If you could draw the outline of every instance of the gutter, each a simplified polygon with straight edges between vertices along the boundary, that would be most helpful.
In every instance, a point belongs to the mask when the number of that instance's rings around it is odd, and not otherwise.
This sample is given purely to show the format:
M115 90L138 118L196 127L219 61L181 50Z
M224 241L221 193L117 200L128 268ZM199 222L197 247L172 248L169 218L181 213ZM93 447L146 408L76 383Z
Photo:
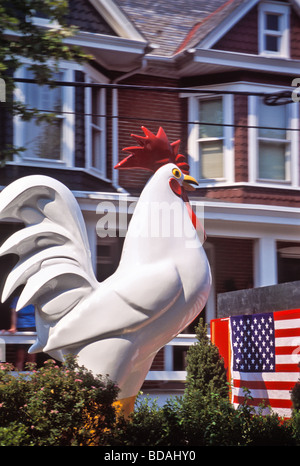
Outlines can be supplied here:
M278 73L293 76L299 75L300 60L294 60L286 57L246 54L236 52L215 50L210 50L197 48L187 50L176 57L180 69L181 75L188 75L187 72L190 66L199 67L199 72L204 64L214 66L220 69L224 68L236 70L243 70L241 69L256 71Z

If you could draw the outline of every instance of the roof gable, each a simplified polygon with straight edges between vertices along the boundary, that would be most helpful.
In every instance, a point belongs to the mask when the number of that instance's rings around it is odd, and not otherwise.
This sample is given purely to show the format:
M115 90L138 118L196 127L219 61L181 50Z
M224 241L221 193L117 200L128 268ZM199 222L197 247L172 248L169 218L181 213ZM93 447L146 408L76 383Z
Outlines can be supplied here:
M225 27L227 31L259 1L257 0L252 0L248 1L242 0L227 0L226 2L222 1L218 8L213 11L202 20L196 23L176 51L177 54L187 49L193 48L201 45L202 48L209 48L216 40L216 31L218 28L220 37L224 34L223 30ZM205 40L206 44L203 43Z
M92 4L91 2L82 0L69 0L69 8L68 19L69 23L75 26L80 30L92 33L102 34L115 36L117 34L114 30L99 12Z
M117 35L124 38L129 39L140 41L145 41L145 38L142 32L137 29L131 19L121 7L117 1L109 0L89 0L89 2L107 22Z
M259 0L229 0L227 1L223 1L220 6L203 20L195 24L176 52L178 53L188 49L195 48L208 49L212 48L230 31L257 5L262 2ZM300 0L292 0L286 3L292 6L297 16L300 16Z
M180 53L184 50L196 47L207 48L211 48L222 37L242 18L258 3L258 0L229 0L224 2L214 11L203 20L197 23L193 28L177 50L176 53Z
M258 55L259 53L259 12L258 5L256 5L236 23L217 41L210 47L212 49Z
M77 26L79 30L91 33L113 36L118 36L127 39L145 41L144 35L136 29L128 16L118 6L113 0L69 0L69 12L68 16L70 24Z

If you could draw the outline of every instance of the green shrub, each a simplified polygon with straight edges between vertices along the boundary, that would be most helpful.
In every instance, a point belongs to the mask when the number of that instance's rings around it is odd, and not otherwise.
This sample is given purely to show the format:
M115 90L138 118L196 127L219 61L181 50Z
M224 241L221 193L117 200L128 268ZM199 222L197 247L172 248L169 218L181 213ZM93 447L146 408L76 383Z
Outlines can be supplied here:
M209 395L203 396L196 390L192 391L186 391L182 399L181 413L182 419L183 434L186 440L186 444L190 446L230 445L232 437L231 432L233 425L232 420L233 410L230 403L219 395L210 393Z
M256 413L251 406L251 398L249 390L245 390L245 401L236 410L225 395L224 379L219 385L215 373L222 374L219 363L220 359L215 357L215 349L208 344L206 348L197 347L197 357L202 354L200 361L211 361L211 379L207 373L205 378L198 376L189 377L187 387L182 397L172 398L160 407L157 402L147 399L138 399L134 413L127 420L116 412L118 387L106 377L96 376L84 368L78 366L75 359L70 357L59 367L54 360L46 361L43 368L37 370L32 365L30 373L13 376L10 372L13 368L7 364L0 364L0 446L67 446L71 445L141 446L257 446L300 445L300 409L294 409L292 419L284 421L272 411L267 415L262 414L263 406ZM217 372L213 367L216 360ZM297 388L293 392L297 398ZM194 352L192 361L196 360ZM210 352L214 357L208 356Z
M292 420L291 418L291 423L292 435L296 445L300 446L300 411L298 411L294 410L293 413Z
M245 402L236 410L228 399L223 398L218 394L210 394L203 397L196 390L185 392L182 398L172 398L163 406L159 406L156 400L152 401L146 398L139 401L134 412L128 421L122 418L118 419L107 440L109 445L114 446L171 446L175 447L214 446L291 446L300 444L300 416L296 419L284 421L276 414L271 412L267 415L262 415L263 406L257 414L249 404L249 394L245 392Z
M293 405L292 425L293 433L294 438L297 445L300 445L300 379L296 383L291 392L291 398ZM299 364L299 370L300 368L300 362Z
M151 446L163 445L164 437L164 425L163 410L157 405L156 400L151 401L147 396L145 399L138 399L136 405L134 412L130 416L129 420L125 420L123 417L119 417L114 429L111 432L111 437L108 444L115 446L137 446L153 445Z
M15 421L10 423L7 427L0 427L0 446L15 446L30 445L30 435L27 434L26 426L19 422Z
M293 409L297 411L300 411L300 378L298 382L297 381L291 392L291 398L293 405ZM300 369L300 362L299 364L299 371Z
M115 421L115 410L113 405L118 393L118 389L113 382L106 378L100 376L96 378L89 370L79 366L73 357L69 357L60 368L54 360L45 361L44 367L38 370L31 364L29 373L15 376L10 373L11 367L2 363L0 368L0 445L34 445L38 446L47 445L89 445L105 441L106 434Z
M187 369L186 391L192 391L197 390L202 397L211 394L219 394L223 398L228 398L229 394L226 372L223 359L220 356L218 349L211 341L207 334L207 325L203 323L203 319L200 319L199 323L195 330L196 330L197 343L189 347L186 360L187 362Z

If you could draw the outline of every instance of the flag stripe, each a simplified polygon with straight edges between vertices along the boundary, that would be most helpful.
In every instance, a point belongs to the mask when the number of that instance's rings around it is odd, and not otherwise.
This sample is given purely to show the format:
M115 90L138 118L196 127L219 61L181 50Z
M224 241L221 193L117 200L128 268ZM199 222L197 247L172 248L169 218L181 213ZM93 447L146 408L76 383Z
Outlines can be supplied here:
M294 310L284 311L280 311L274 312L274 320L275 322L279 320L295 319L300 318L300 309L296 309Z
M282 355L299 354L300 352L300 346L296 345L298 346L276 346L275 349L275 355Z
M277 364L276 367L276 372L294 372L299 374L299 365L297 364Z
M294 387L295 383L295 381L290 381L286 382L282 381L265 381L261 380L257 381L249 380L236 380L235 382L235 386L236 388L240 388L244 387L250 389L275 389L290 390Z
M275 338L280 337L289 337L296 336L294 337L300 336L300 327L298 328L287 328L275 329Z
M257 381L261 380L268 381L277 381L277 382L282 380L287 381L292 381L297 382L299 377L299 374L294 373L290 372L274 373L275 372L263 373L258 372L256 373L251 372L247 373L244 373L236 371L234 371L233 374L233 379L236 380L240 380L247 381L252 380Z
M288 401L291 406L291 401L290 394L289 390L276 390L256 389L250 389L249 392L250 396L254 399L262 399L271 404L271 399L274 404L277 403L277 401L276 401L277 399L279 404L281 402L278 400L284 400ZM245 396L244 391L241 389L237 390L235 390L234 395L235 396Z
M279 417L285 418L287 419L291 417L291 408L276 408L276 413L277 413ZM270 413L270 409L271 408L267 407L261 410L261 407L257 408L259 407L254 406L253 409L254 411L258 412L258 408L261 415L269 415ZM237 403L233 403L234 407L237 408L238 408L239 404ZM271 407L272 411L274 411L273 407L272 409Z
M251 405L254 406L258 406L264 404L268 406L282 408L291 408L293 403L289 400L269 399L260 398L256 398L256 399L251 400ZM235 396L233 402L236 403L240 404L244 402L245 401L245 397L241 396Z
M277 365L286 364L292 365L293 364L297 366L300 360L300 353L299 355L295 354L287 354L289 355L283 354L285 355L276 355L275 358L275 362ZM299 370L299 367L298 368Z
M284 320L274 321L274 325L275 329L288 328L300 328L300 319L286 319L288 320Z
M300 350L300 336L298 337L290 337L276 338L276 346L296 346L296 344L299 348L299 352Z

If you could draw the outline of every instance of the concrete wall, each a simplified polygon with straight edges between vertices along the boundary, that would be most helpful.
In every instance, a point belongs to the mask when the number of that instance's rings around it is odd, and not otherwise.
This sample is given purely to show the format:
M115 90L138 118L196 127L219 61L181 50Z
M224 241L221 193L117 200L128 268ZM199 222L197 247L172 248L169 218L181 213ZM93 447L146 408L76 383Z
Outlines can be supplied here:
M300 308L300 281L249 289L218 294L217 299L217 318L227 317L232 315L251 314L283 310Z

